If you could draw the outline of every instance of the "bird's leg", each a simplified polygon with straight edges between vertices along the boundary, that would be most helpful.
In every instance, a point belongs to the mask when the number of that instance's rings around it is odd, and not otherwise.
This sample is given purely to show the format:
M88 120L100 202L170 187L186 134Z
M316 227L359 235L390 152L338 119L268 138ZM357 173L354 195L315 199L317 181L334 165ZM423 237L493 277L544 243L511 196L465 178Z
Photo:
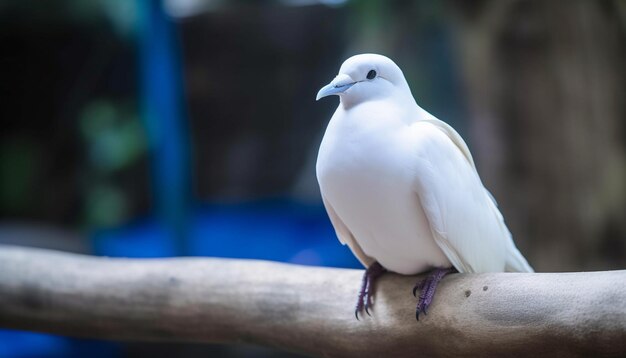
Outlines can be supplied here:
M355 317L359 320L358 314L365 309L366 313L370 316L369 310L372 306L372 298L374 294L374 282L382 273L387 272L385 268L377 262L374 262L371 266L367 268L363 275L361 287L359 293L355 310Z
M370 266L370 273L368 281L365 299L365 310L367 314L371 316L369 310L373 305L372 301L372 297L374 296L375 291L375 287L374 283L378 277L387 271L384 267L377 262Z
M417 282L413 290L414 297L417 290L421 290L418 301L416 309L416 319L419 320L419 314L422 312L427 315L427 310L431 303L434 297L436 289L438 284L445 275L454 271L454 268L436 268L424 279Z

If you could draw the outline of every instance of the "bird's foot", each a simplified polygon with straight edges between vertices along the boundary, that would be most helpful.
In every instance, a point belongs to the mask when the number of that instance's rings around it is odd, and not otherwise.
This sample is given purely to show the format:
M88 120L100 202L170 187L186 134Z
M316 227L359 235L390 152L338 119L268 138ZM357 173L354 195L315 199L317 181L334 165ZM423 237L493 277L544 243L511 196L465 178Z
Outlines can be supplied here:
M361 288L359 292L358 298L355 310L355 316L358 321L359 319L359 315L364 309L367 314L371 316L369 311L372 306L372 298L374 294L374 283L377 278L382 274L387 271L383 266L376 262L367 268L363 275L362 281Z
M434 297L436 289L438 284L445 275L454 271L454 268L436 268L424 279L417 282L413 290L413 295L416 296L417 290L421 290L416 309L416 319L419 320L419 314L422 313L427 314L427 310L431 303Z

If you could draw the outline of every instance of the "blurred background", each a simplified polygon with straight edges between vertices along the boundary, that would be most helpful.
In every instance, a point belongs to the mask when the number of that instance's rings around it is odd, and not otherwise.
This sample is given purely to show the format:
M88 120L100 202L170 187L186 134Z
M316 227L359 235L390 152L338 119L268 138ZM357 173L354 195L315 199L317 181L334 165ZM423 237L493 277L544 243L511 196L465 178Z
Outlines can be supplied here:
M518 246L538 272L622 269L626 267L626 1L609 0L541 1L517 0L446 1L238 0L111 0L69 1L4 0L0 2L0 99L0 243L50 248L98 255L134 257L211 256L264 259L310 265L360 267L348 249L338 244L321 202L314 169L318 145L338 99L314 102L316 91L333 78L344 58L363 52L385 53L403 69L419 105L459 130L473 152L484 183L495 196ZM75 339L0 329L0 357L125 357L147 355L157 357L242 356L288 357L293 355L250 346L231 346L121 343Z

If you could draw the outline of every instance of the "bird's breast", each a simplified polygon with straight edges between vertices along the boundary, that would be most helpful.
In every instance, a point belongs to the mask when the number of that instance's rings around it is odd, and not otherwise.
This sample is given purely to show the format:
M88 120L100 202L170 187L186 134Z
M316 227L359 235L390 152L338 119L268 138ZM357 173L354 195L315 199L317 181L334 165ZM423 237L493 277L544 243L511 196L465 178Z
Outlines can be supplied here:
M378 261L389 270L405 274L412 274L424 271L433 266L445 266L450 264L434 241L425 214L413 189L414 173L413 145L408 127L376 125L355 127L335 125L331 123L323 140L318 157L317 170L318 179L322 193L331 204L341 219L351 232L365 253Z

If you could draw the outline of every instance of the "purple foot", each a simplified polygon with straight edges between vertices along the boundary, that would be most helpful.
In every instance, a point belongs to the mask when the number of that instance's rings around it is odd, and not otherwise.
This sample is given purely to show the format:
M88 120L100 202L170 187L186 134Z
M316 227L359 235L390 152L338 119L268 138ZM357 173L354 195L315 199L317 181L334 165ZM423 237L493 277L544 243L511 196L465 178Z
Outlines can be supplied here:
M387 270L383 267L377 262L375 262L369 267L368 267L363 275L361 288L359 292L358 298L355 310L355 316L358 321L359 319L358 314L365 309L366 314L370 315L369 310L372 306L372 298L374 294L374 283L377 278Z
M413 295L416 296L417 290L421 290L418 301L416 309L416 319L419 320L419 314L422 312L427 315L427 310L431 303L434 297L436 289L438 284L445 275L454 271L454 268L436 268L424 279L417 282L413 290Z

